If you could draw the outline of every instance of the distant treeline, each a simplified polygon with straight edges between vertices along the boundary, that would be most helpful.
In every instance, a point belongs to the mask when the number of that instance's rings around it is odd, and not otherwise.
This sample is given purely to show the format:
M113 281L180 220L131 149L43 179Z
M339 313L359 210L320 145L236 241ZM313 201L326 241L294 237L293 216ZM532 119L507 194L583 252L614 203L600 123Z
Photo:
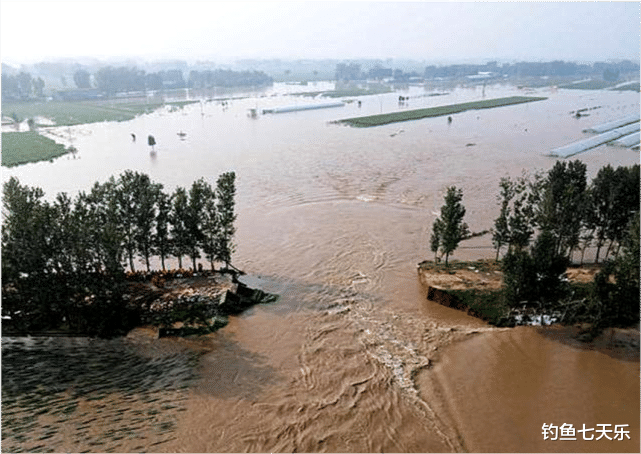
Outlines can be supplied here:
M153 91L166 89L193 88L231 87L242 86L262 86L272 84L274 80L263 72L255 71L210 70L189 72L189 79L185 80L182 70L176 69L149 73L134 67L116 67L109 66L98 69L93 75L84 69L79 69L74 72L73 79L78 90L69 89L60 91L58 95L64 99L75 99L94 98L99 95L106 96L112 96L119 93ZM25 100L44 97L45 82L41 77L33 78L29 72L21 72L15 76L2 72L2 100Z
M483 64L458 64L438 66L434 65L427 66L422 74L415 71L411 72L404 72L399 69L386 68L379 64L365 71L358 62L336 64L335 80L392 79L396 81L407 81L413 79L434 79L438 78L453 79L477 75L482 72L489 77L544 77L570 77L597 76L610 81L616 81L622 74L635 73L639 74L640 68L639 64L628 60L615 63L605 62L597 62L589 64L562 61L536 62L499 63L494 61Z
M629 73L638 73L640 69L640 64L627 60L616 63L602 62L596 62L592 64L558 61L546 62L520 62L509 64L499 64L495 62L489 62L484 65L459 65L437 66L426 66L424 77L428 79L439 77L446 78L462 77L482 73L493 73L501 76L506 75L510 77L539 77L543 76L556 77L579 76L589 76L596 75L601 76L606 80L617 80L620 74Z
M132 316L123 299L126 263L133 272L135 257L144 260L147 271L151 270L150 258L158 257L164 270L166 258L177 257L181 269L183 256L191 258L192 269L197 270L197 259L204 255L213 270L215 262L225 262L229 268L233 249L234 222L235 172L221 174L214 188L202 178L194 182L189 190L179 187L171 194L164 192L161 184L152 182L147 175L126 170L117 180L113 177L103 184L95 183L90 192L80 192L73 201L66 193L60 193L52 203L45 201L43 190L22 185L14 176L3 185L2 257L2 315L10 318L10 325L16 329L39 330L65 325L73 331L103 334L128 324L122 317Z
M233 87L231 86L261 86L273 84L273 79L264 73L257 71L237 71L217 69L218 70L192 71L189 74L189 87L194 88Z
M36 78L32 78L31 74L27 72L21 72L18 74L13 76L3 72L1 76L1 96L4 101L11 100L21 100L33 98L40 98L44 96L45 81L40 77Z

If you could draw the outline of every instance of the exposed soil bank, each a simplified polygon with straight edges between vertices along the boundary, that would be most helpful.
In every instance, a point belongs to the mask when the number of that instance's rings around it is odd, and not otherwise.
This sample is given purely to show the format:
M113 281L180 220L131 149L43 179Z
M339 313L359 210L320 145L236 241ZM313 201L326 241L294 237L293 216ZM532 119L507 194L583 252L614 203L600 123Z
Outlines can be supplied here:
M427 294L427 299L441 305L463 311L470 315L487 321L496 326L510 326L528 324L541 324L562 323L567 310L562 307L543 313L534 304L527 307L510 307L504 300L500 290L503 285L503 274L500 268L500 263L494 260L480 260L468 262L452 262L449 267L429 261L420 262L417 269L420 283ZM586 284L592 282L601 268L597 263L583 266L572 266L567 269L565 274L568 281L574 284Z

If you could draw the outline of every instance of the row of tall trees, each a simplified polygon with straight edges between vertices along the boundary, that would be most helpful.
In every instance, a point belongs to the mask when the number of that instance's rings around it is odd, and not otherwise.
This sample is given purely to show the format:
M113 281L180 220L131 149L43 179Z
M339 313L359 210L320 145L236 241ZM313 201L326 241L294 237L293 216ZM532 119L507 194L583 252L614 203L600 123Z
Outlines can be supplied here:
M200 71L192 70L189 74L189 88L196 88L231 87L236 86L259 86L270 85L273 83L273 79L262 71L236 71L230 70L219 69L215 70L206 70Z
M582 304L573 306L575 311L582 311L584 316L600 325L624 325L639 321L639 207L640 182L639 165L614 168L608 165L600 169L588 185L585 164L577 160L572 162L558 161L546 175L522 176L515 180L501 179L500 213L494 224L493 239L498 254L501 247L507 246L507 252L502 260L506 301L512 305L530 301L550 307L571 296L572 291L564 277L575 251L580 251L582 263L587 247L596 248L595 262L599 261L602 248L607 246L604 256L605 262L596 277L589 296Z
M271 84L274 80L263 72L253 71L211 70L190 72L188 82L184 80L182 70L171 70L152 73L147 73L143 70L127 67L115 67L107 66L99 69L94 76L96 87L100 92L111 95L122 92L128 92L150 90L159 90L165 88L184 88L188 86L192 88L209 88L217 86L223 87L234 86L259 86ZM74 75L74 80L79 88L91 88L90 74L83 70L79 70Z
M546 62L520 62L499 64L496 60L483 64L459 64L439 66L431 65L426 67L424 73L425 79L463 77L481 72L485 72L518 77L538 77L545 76L556 77L579 76L600 75L606 80L616 80L621 73L639 73L639 63L628 60L617 62L596 62L591 64L571 62L558 60Z
M537 231L549 232L554 240L554 252L571 260L575 251L580 252L582 262L587 248L596 247L595 263L600 261L602 249L606 245L605 258L618 255L631 220L639 210L639 165L613 168L609 165L601 168L589 185L586 176L587 166L579 160L568 162L559 160L546 175L539 173L532 175L525 174L516 179L506 178L501 179L498 200L501 210L494 223L493 241L498 257L501 249L507 246L508 252L527 248Z
M53 202L46 201L42 189L24 186L14 177L5 183L3 189L2 269L2 313L11 317L13 323L23 323L35 329L56 325L64 319L69 326L79 330L103 326L118 326L109 319L126 313L118 310L122 305L123 282L125 269L135 270L136 258L143 261L147 271L151 271L151 259L159 256L163 270L169 257L177 257L181 269L183 256L190 257L193 269L197 270L197 260L203 253L213 269L215 262L224 262L229 269L234 246L233 239L235 231L235 172L221 174L214 187L202 178L194 182L188 190L180 187L170 194L165 192L162 185L154 182L145 174L127 170L117 178L112 177L104 183L95 183L89 192L81 192L73 200L65 193L58 194ZM102 314L103 321L97 323L92 319Z
M32 98L40 98L44 96L45 81L40 77L35 78L29 73L23 71L16 75L7 74L3 72L1 76L2 96L2 100L24 100Z
M500 211L492 230L493 243L497 251L497 261L502 249L508 249L501 262L504 279L504 301L511 306L527 302L553 306L571 295L571 290L564 276L575 251L579 251L582 263L587 247L595 248L595 262L599 262L601 250L606 247L604 257L606 261L595 280L588 303L574 306L574 310L581 310L599 324L624 325L638 321L639 277L639 253L640 165L613 168L609 165L602 168L588 185L586 174L586 165L579 161L558 161L547 173L525 174L515 179L501 178L499 198ZM449 187L440 215L433 223L430 247L433 252L445 254L445 263L461 241L472 236L463 220L465 213L460 189Z

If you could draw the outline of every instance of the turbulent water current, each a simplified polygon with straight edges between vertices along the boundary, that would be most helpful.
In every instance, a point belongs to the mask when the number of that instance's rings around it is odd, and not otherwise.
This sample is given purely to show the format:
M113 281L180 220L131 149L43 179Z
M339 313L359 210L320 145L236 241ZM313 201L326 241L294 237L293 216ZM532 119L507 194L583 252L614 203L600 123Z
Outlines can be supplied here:
M345 107L248 117L247 110L314 101L288 95L292 86L277 85L272 89L228 102L199 102L176 112L162 111L123 123L106 123L51 129L49 134L78 148L78 156L5 170L3 179L16 175L23 184L38 185L52 198L60 190L74 194L127 169L145 172L170 191L205 176L213 183L220 173L233 169L237 175L237 248L233 264L247 272L246 282L282 296L277 303L251 309L205 340L206 353L202 356L183 411L177 416L173 438L145 450L200 452L238 451L421 452L480 451L636 451L639 446L639 356L618 356L566 342L564 332L550 334L533 328L496 329L463 313L428 302L416 276L416 263L430 257L429 234L448 185L463 188L467 222L472 231L488 230L497 214L498 179L551 168L555 161L542 152L586 137L583 129L639 110L639 93L543 89L526 93L549 98L538 102L456 114L449 125L445 116L372 128L343 127L330 121L360 115L523 94L517 87L456 88L441 96L427 96L432 89L414 86L402 92L410 101L399 106L397 93L367 96ZM629 424L631 441L566 442L543 440L542 424ZM639 152L603 145L576 157L586 162L590 178L603 164L628 165L639 162ZM453 260L494 257L489 235L470 240L454 253ZM131 142L130 132L140 137L156 136L156 153L152 155L145 141ZM575 118L570 112L593 107L589 117ZM121 444L118 450L134 449L134 445Z

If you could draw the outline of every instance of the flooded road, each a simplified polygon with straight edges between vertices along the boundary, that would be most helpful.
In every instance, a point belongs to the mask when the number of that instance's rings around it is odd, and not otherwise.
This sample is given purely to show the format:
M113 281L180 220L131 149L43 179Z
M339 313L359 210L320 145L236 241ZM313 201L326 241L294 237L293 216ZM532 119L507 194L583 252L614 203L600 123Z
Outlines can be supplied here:
M3 181L15 174L23 184L41 186L50 198L62 190L74 194L127 169L145 172L170 191L205 176L212 184L220 173L233 169L237 175L237 249L233 263L248 273L247 282L282 296L277 304L253 308L213 335L198 370L199 378L176 425L176 439L147 449L190 452L247 451L413 452L577 450L618 451L630 449L624 442L543 445L541 423L627 424L638 429L638 358L626 361L539 336L533 329L498 330L462 313L427 302L416 275L416 263L430 257L429 234L447 185L462 187L471 231L489 230L498 212L496 201L500 177L549 168L556 162L541 152L586 137L581 129L640 110L638 93L539 89L530 94L549 97L545 101L457 114L450 125L443 117L362 129L330 124L339 118L482 99L481 88L458 88L443 96L430 97L421 86L408 89L409 102L399 107L396 93L363 97L361 109L353 102L341 108L248 117L247 110L311 101L281 94L288 88L278 85L271 92L232 101L227 107L213 101L193 104L178 112L162 111L124 123L108 123L53 129L59 140L74 143L79 158L64 157L54 162L3 169ZM603 146L577 156L587 164L590 179L603 164L630 165L639 162L639 152ZM489 236L472 239L452 255L455 260L494 257ZM485 88L485 98L525 94L515 87L497 86ZM157 144L153 157L145 141L131 142L130 132L141 138L153 133ZM575 119L569 112L596 106L589 117ZM517 378L528 375L530 384L519 388Z

